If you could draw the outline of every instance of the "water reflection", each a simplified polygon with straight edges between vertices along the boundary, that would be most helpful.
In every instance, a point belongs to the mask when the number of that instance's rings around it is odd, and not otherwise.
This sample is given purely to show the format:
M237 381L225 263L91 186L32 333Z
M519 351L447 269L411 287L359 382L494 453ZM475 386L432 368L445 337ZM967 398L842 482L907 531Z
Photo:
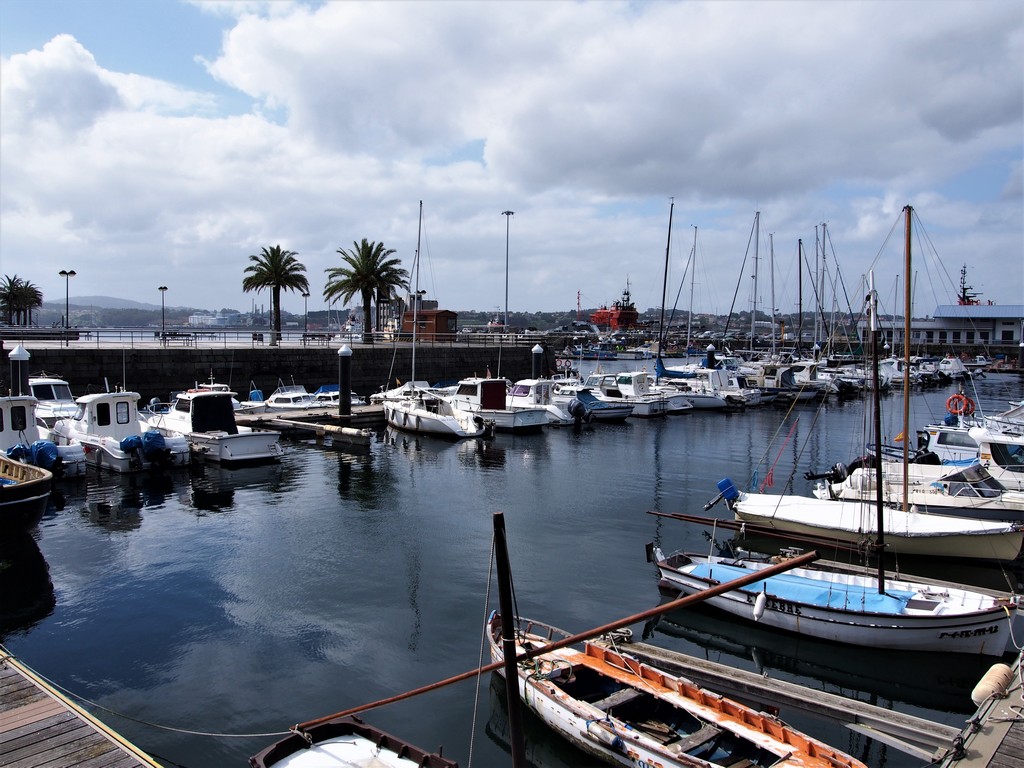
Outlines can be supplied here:
M100 473L90 477L87 482L84 505L79 507L78 512L88 522L99 527L112 530L136 530L142 525L142 509L162 507L176 497L175 486L182 487L187 483L187 475L182 472L168 473L112 474Z
M0 640L13 633L26 631L51 614L56 604L54 588L50 578L48 566L35 540L28 531L12 530L0 537Z
M217 463L212 462L193 465L190 477L190 493L192 506L198 513L207 512L222 512L234 509L236 504L236 492L243 490L258 491L272 491L280 485L284 470L280 463L272 463L255 466L245 466L232 468L224 467Z

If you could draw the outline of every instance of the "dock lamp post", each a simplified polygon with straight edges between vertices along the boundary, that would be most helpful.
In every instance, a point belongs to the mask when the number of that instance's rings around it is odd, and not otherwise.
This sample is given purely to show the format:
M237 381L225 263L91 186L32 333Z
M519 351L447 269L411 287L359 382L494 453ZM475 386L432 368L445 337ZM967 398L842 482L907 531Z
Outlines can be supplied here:
M304 300L304 333L308 333L308 299L311 293L305 292L301 294Z
M66 286L65 317L64 315L65 343L65 347L69 346L68 330L70 326L69 317L69 279L77 274L75 270L61 270L59 273L60 276L65 278Z
M168 289L167 286L161 286L157 288L161 294L161 336L162 344L166 345L165 316L165 294Z
M508 333L508 286L509 264L509 227L510 219L514 212L510 210L501 212L506 218L506 252L505 275L505 296L504 331Z
M346 417L351 415L351 366L352 350L346 343L338 350L339 368L339 417Z

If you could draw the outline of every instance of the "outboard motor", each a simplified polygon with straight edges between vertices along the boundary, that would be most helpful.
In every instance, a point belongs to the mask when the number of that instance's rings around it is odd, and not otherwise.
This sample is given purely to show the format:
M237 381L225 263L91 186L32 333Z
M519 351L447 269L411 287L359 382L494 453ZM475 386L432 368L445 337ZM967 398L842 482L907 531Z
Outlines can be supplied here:
M142 440L138 435L132 435L122 439L119 444L120 450L129 455L129 463L131 468L136 470L144 468L144 458Z
M843 482L849 475L849 468L841 462L837 462L836 464L824 473L814 473L809 471L804 474L805 479L812 480L824 479L830 483L836 483ZM854 464L863 460L857 459ZM870 466L866 462L863 466Z
M592 419L592 414L585 404L575 397L568 403L567 410L569 414L574 420L577 425L583 422L588 422Z
M155 430L150 430L142 433L141 440L143 457L154 466L162 468L168 467L172 465L171 451L167 447L162 433Z

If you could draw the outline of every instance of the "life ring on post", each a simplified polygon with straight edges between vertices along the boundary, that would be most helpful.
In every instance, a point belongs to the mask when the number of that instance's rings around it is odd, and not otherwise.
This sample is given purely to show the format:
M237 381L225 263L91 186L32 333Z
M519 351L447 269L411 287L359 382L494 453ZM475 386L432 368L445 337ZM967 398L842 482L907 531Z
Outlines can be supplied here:
M947 411L952 414L959 416L964 415L968 416L974 413L975 405L971 398L963 394L954 394L947 399L946 404Z

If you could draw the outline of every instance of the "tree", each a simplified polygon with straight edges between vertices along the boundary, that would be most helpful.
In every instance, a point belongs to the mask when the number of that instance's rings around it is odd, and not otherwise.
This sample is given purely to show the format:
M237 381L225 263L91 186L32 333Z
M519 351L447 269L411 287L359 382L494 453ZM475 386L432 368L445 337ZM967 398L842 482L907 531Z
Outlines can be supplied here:
M260 254L249 255L250 265L244 270L247 275L242 281L243 292L258 292L269 288L271 292L272 332L271 345L277 345L281 335L281 315L280 298L282 289L308 293L309 289L305 266L295 258L299 254L281 249L280 244L269 248L263 247Z
M0 310L8 324L21 325L31 325L32 310L42 307L43 296L38 287L29 282L21 279L16 274L14 277L6 276L0 282Z
M363 342L369 344L372 340L370 325L371 303L376 295L378 308L382 300L390 299L393 291L407 286L409 273L400 267L400 259L389 258L396 251L384 247L383 243L368 242L365 238L359 243L353 243L353 250L337 249L345 265L325 270L328 278L323 294L324 299L329 302L340 299L344 304L357 295L361 297L363 312Z

